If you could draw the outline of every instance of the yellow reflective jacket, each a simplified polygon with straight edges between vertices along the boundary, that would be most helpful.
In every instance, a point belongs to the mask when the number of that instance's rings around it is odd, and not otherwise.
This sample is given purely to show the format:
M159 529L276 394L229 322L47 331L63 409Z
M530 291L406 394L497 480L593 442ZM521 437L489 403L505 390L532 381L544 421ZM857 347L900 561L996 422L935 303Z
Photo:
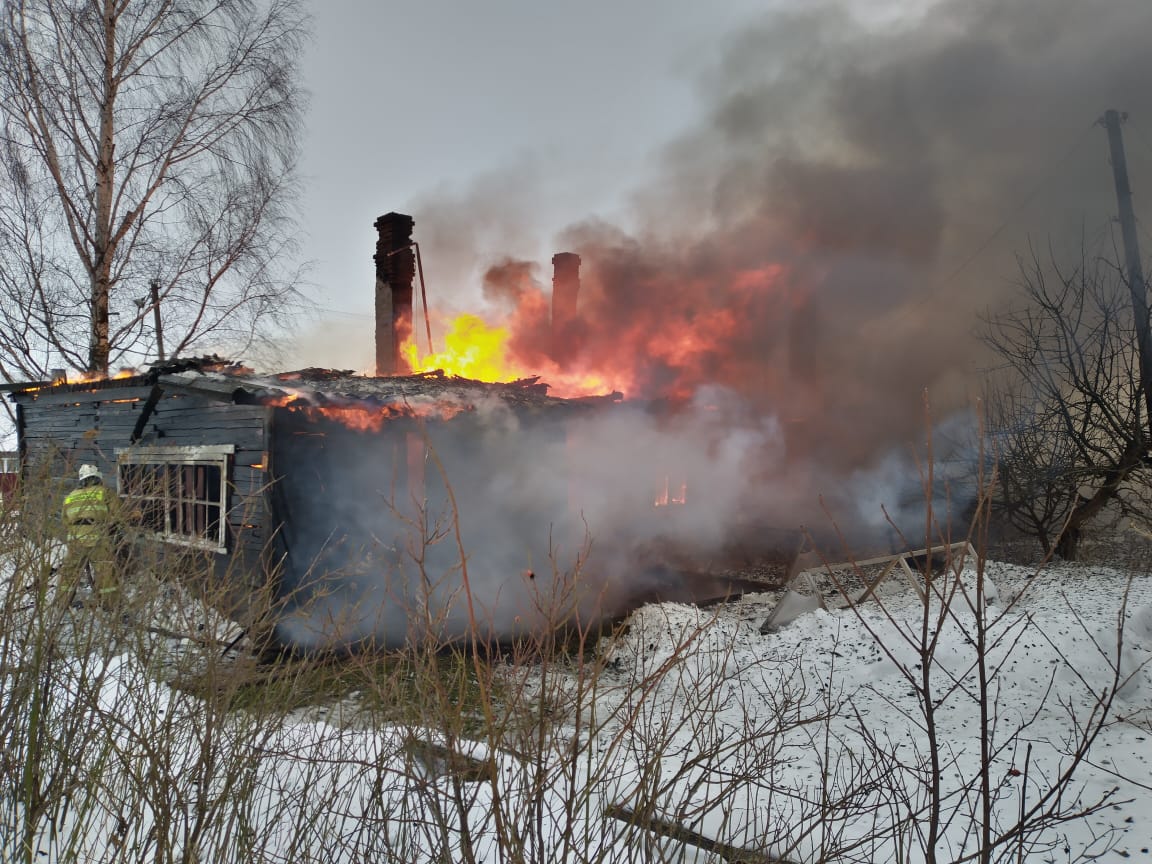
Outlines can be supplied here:
M109 541L118 502L114 493L103 485L92 485L78 488L69 493L65 499L63 507L63 520L67 530L68 543L88 547L93 547Z

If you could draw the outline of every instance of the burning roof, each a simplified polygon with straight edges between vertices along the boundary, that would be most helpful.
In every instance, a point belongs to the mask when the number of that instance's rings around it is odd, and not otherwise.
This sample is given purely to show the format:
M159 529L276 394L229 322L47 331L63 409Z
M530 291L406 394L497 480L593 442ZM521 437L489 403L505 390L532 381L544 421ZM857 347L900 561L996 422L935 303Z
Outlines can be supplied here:
M522 415L613 403L621 400L621 393L575 398L562 398L548 395L549 385L536 376L503 383L489 383L446 374L440 370L407 375L367 376L348 370L313 368L276 373L259 373L239 363L213 356L174 360L155 365L147 371L103 379L56 383L32 382L10 389L22 394L91 392L114 388L156 385L166 390L184 390L225 402L306 408L382 412L392 416L430 416L439 413L444 420L460 413L474 411L495 399Z
M265 375L225 368L195 368L158 374L156 382L166 389L182 389L242 404L260 404L327 411L364 411L389 417L414 416L448 419L461 413L474 411L496 400L520 414L536 414L579 407L608 404L620 400L620 394L570 399L549 396L547 384L534 377L505 383L487 383L445 374L441 371L392 376L366 376L348 371L315 368Z

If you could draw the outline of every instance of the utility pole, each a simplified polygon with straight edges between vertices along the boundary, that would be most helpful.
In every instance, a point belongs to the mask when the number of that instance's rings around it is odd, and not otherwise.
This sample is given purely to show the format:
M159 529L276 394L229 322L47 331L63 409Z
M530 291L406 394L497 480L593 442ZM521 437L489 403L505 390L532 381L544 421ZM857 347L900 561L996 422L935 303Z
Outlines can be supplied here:
M1139 360L1140 384L1144 399L1147 423L1152 427L1152 338L1150 328L1147 287L1143 272L1121 128L1121 124L1127 117L1126 113L1111 109L1106 111L1101 121L1108 134L1125 258L1125 262L1132 302Z
M153 280L150 285L152 306L154 317L154 322L157 345L158 362L163 362L165 359L165 354L163 342L161 318L159 305L160 301L160 286L158 281Z

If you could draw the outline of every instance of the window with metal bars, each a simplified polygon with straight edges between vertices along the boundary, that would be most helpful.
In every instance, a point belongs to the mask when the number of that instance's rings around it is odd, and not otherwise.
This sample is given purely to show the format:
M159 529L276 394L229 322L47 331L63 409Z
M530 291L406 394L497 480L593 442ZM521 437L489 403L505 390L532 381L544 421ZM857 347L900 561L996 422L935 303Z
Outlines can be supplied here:
M167 541L223 552L226 548L227 486L230 458L235 449L232 445L144 447L118 451L118 491L131 505L141 528Z

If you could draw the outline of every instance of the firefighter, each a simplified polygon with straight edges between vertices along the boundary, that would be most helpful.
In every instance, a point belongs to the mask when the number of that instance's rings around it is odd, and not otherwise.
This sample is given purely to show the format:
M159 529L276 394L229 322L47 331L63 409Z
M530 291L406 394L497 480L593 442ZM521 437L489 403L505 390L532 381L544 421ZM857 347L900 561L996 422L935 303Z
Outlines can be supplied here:
M117 590L116 565L121 539L118 499L114 492L104 485L103 477L97 466L85 463L79 470L79 486L66 496L63 506L63 521L67 531L68 554L64 566L64 574L73 594L79 585L85 569L90 568L93 589L97 600L102 606L110 607L115 604Z

